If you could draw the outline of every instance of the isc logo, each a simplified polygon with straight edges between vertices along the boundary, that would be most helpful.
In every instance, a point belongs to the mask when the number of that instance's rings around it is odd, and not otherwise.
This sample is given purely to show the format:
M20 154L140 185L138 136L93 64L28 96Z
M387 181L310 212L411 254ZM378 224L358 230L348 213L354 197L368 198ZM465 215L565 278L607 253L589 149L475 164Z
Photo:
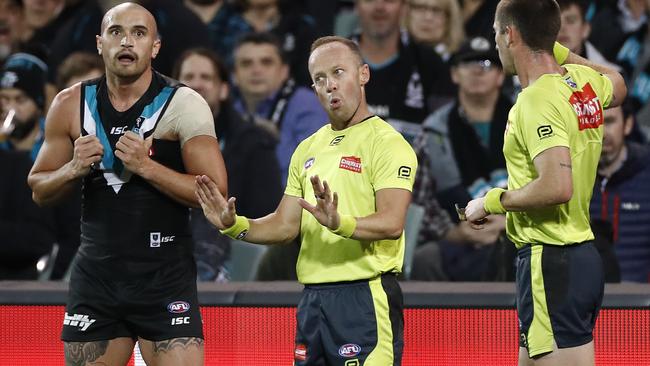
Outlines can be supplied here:
M128 130L128 126L122 126L118 127L112 127L110 133L113 135L120 135L126 133Z
M177 325L186 324L190 324L190 317L176 317L171 319L171 325Z
M151 232L150 235L150 247L160 247L160 244L163 243L173 242L175 238L175 236L174 235L168 236L161 236L161 232Z

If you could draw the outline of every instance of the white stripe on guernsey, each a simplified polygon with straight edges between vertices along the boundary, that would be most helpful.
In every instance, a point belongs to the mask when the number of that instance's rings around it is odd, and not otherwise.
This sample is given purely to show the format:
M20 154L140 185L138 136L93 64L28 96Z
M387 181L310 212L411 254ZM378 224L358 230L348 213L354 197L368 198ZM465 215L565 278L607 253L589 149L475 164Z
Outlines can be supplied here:
M131 179L132 173L128 170L125 167L122 174L122 177L118 177L112 170L105 170L103 175L106 180L108 185L117 193L118 193L124 183L126 183Z
M123 184L128 182L132 176L132 172L124 169L121 177L117 176L112 170L107 170L103 163L100 163L100 167L104 173L102 173L108 185L113 189L115 193L119 192ZM144 134L149 131L154 129L159 116L167 103L164 103L150 118L146 118L139 129L139 133L140 137L144 138ZM84 101L84 128L89 135L96 135L96 128L97 124L92 115L87 103ZM118 159L115 155L113 159Z
M132 174L132 173L125 169L121 178L114 174L112 170L107 170L102 161L100 164L100 168L103 172L103 175L108 185L113 189L115 193L118 193L124 183L128 182ZM86 102L84 102L84 130L90 135L96 135L96 122L93 117L91 112ZM118 159L115 156L114 159Z
M139 132L141 137L144 137L144 134L149 131L154 129L155 126L159 116L167 103L165 103L149 118L145 119L145 120L141 126Z
M83 127L86 132L90 135L96 135L96 122L92 116L92 114L86 101L84 101L84 120Z

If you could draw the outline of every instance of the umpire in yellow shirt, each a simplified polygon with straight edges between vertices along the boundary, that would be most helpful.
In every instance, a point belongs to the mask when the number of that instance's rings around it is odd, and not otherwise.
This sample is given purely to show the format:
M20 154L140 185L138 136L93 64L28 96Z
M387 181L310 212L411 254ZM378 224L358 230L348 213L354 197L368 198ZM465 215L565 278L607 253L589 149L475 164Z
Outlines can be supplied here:
M587 61L554 42L560 27L560 9L555 0L502 0L497 7L494 24L495 38L505 72L518 75L523 88L509 114L503 147L508 175L508 190L494 188L483 197L469 202L466 211L467 220L477 229L483 228L477 221L491 214L506 213L506 232L518 249L516 288L520 336L519 365L594 365L593 328L602 300L604 283L601 258L592 242L594 237L590 228L589 205L601 150L603 131L603 108L618 106L627 93L622 77L614 70Z
M197 195L206 217L226 235L251 242L265 244L289 242L297 236L301 235L301 247L297 265L298 280L305 285L297 314L297 331L294 357L296 365L384 366L401 364L403 345L403 307L402 294L396 276L402 269L404 253L404 224L417 165L415 153L403 137L388 124L368 111L364 88L370 77L368 65L363 63L358 46L352 41L338 37L323 37L313 43L308 65L316 94L328 114L330 122L300 144L292 156L285 195L274 213L259 219L249 219L235 214L235 197L226 200L207 176L197 176Z

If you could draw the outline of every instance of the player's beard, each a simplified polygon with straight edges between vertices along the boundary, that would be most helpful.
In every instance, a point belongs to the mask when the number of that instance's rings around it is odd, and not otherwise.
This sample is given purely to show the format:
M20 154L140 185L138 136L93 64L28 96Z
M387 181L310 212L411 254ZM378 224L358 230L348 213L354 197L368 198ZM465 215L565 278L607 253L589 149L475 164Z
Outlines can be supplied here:
M9 137L16 140L22 140L32 131L38 120L37 116L26 121L14 120L14 128Z

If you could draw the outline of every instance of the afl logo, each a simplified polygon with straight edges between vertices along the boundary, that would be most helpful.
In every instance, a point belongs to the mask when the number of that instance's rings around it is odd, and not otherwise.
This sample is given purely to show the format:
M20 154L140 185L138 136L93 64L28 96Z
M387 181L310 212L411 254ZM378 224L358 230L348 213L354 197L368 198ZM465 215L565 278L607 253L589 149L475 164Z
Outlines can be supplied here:
M310 168L314 163L316 158L312 157L305 161L304 165L304 169L306 170Z
M188 311L189 311L190 307L189 303L184 301L176 301L169 304L168 304L167 308L170 313L184 313Z
M346 345L342 345L339 349L338 352L340 356L348 358L353 357L359 354L361 350L360 346L356 344L344 344Z

